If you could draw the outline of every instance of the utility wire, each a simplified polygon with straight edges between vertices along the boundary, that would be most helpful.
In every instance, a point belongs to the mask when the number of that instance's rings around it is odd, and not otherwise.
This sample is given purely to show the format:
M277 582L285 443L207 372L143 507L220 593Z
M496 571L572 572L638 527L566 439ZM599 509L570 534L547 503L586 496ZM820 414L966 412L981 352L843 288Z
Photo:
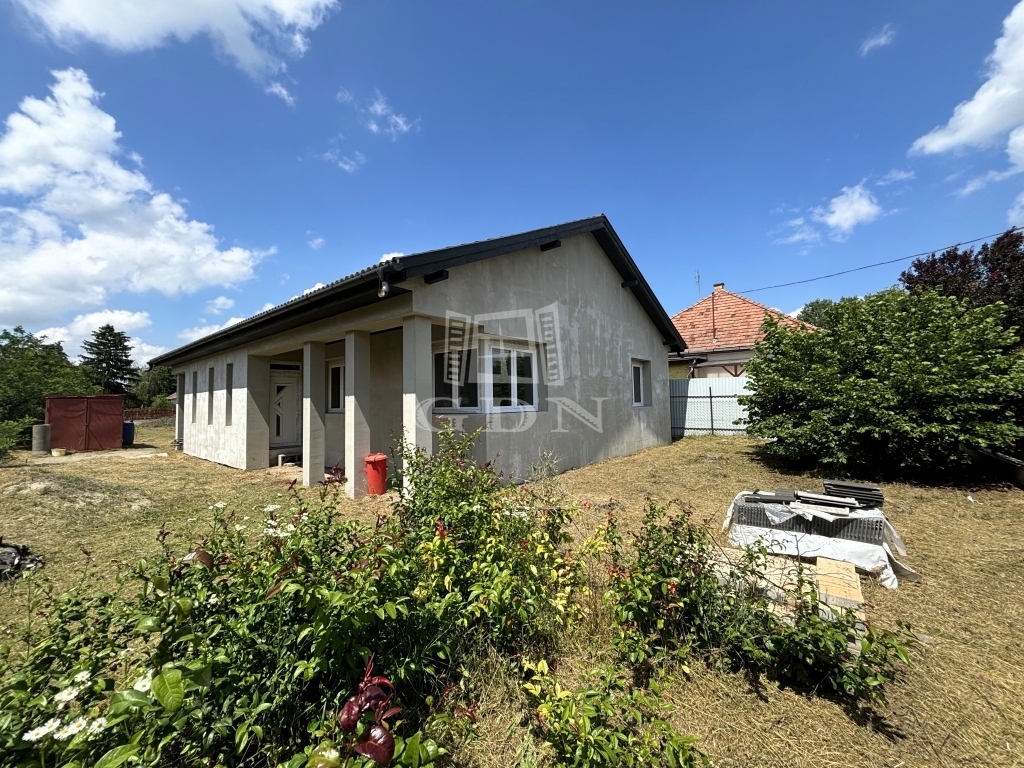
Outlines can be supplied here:
M1002 235L1004 232L1000 232L970 240L959 242L955 244L911 255L854 268L816 277L780 284L741 291L736 293L744 294L807 283L829 278L880 266L916 258L924 257L943 252L952 248L973 243ZM1005 232L1020 231L1024 227L1013 227Z

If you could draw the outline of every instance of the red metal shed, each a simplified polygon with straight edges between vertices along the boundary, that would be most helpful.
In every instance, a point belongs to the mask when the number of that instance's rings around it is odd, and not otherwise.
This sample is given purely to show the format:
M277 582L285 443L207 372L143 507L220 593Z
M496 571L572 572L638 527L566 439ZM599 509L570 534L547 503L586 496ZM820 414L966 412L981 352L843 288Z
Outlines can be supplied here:
M46 398L46 422L51 426L50 445L54 448L64 448L80 452L121 448L124 402L123 395L99 395L95 396L66 396Z

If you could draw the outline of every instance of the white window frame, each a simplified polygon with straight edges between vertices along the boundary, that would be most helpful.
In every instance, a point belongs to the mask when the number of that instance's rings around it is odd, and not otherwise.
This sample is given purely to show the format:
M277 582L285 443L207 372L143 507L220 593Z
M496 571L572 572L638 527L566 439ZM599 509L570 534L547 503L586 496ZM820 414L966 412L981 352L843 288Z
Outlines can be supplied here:
M538 411L539 401L539 384L538 357L537 350L531 346L520 345L504 342L494 342L487 345L486 363L484 375L487 411L492 413ZM511 352L513 356L513 362L515 354L529 354L532 359L531 367L533 375L533 405L495 406L493 392L493 359L495 351L504 352ZM511 391L514 397L517 389L517 378L516 367L513 363L511 367Z
M326 413L345 413L345 397L346 393L345 378L345 363L344 358L336 358L326 361L327 372L326 393ZM332 371L336 368L340 369L340 406L336 407L331 407L331 385Z
M633 407L644 407L646 404L645 395L647 388L645 385L644 366L643 362L638 360L631 360L630 377L631 397ZM640 400L636 400L636 381L635 377L637 371L639 371Z
M471 352L474 363L477 368L477 407L470 407L455 406L451 407L437 405L438 393L433 391L434 402L433 413L480 413L483 399L481 391L479 369L479 352L474 346L467 349L437 349L432 352L431 367L432 387L434 383L434 367L437 355L461 352ZM459 402L460 382L452 381L452 402Z

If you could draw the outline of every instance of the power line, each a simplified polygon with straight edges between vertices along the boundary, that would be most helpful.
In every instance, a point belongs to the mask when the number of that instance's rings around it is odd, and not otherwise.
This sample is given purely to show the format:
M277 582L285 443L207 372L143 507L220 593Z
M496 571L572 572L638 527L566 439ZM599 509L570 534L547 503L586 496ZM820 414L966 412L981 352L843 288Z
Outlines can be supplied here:
M934 249L911 255L854 268L816 277L780 284L741 291L736 292L743 294L807 283L855 272L875 267L927 256L954 248L999 236L1005 233L1000 232L953 244L940 248ZM1024 227L1012 227L1008 232L1024 229Z

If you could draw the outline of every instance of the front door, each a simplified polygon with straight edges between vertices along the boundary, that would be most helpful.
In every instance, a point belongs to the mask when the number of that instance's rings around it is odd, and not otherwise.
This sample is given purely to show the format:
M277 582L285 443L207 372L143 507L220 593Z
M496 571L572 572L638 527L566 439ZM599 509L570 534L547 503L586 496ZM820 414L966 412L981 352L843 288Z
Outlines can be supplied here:
M273 403L270 446L295 445L301 443L301 399L299 395L299 376L275 374L271 378L271 391Z

